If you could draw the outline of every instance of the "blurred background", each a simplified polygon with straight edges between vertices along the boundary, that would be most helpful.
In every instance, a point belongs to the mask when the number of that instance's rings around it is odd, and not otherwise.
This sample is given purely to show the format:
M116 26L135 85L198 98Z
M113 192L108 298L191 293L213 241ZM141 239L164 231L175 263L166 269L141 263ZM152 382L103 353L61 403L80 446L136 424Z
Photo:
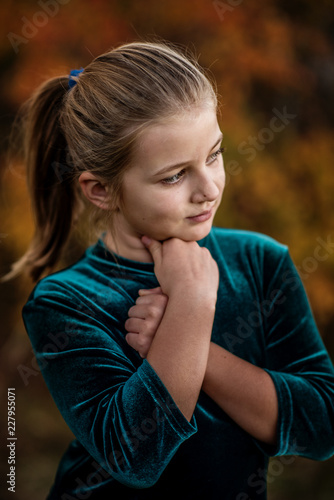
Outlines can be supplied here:
M216 225L264 232L287 245L303 280L321 334L333 360L334 358L334 191L334 3L330 0L226 0L222 1L200 0L88 0L84 2L77 0L1 0L0 77L0 162L1 184L0 213L0 274L7 272L11 263L23 254L32 236L33 228L23 166L6 158L10 128L19 106L43 80L55 75L68 74L70 69L83 67L110 47L134 40L158 37L187 46L198 54L201 65L209 69L216 79L222 104L221 125L224 135L227 184L223 201L215 220ZM21 310L33 286L29 279L23 276L1 286L0 310L1 428L6 437L7 421L6 403L8 387L16 388L16 492L9 497L20 500L43 500L50 487L60 458L72 437L50 396L37 367L21 318ZM322 463L293 457L286 461L274 458L269 468L269 500L333 500L334 484L334 458ZM78 255L87 242L72 240L72 251L67 258L68 263ZM8 473L8 449L1 445L1 478ZM0 489L1 499L8 494L6 481L2 479Z

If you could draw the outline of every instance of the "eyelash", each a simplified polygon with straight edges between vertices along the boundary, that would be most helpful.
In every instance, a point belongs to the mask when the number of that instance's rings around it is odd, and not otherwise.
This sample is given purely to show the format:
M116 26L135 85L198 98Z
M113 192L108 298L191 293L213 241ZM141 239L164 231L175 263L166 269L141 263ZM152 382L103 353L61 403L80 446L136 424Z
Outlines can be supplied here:
M214 161L217 157L225 152L225 147L220 147L218 150L211 155L210 154L210 159L212 159Z
M185 169L182 169L181 171L174 175L161 181L163 184L170 185L174 185L178 183L183 176L185 172ZM216 151L209 156L210 160L213 160L208 164L210 165L217 159L219 155L223 154L225 151L225 147L221 147ZM177 178L177 180L173 179Z

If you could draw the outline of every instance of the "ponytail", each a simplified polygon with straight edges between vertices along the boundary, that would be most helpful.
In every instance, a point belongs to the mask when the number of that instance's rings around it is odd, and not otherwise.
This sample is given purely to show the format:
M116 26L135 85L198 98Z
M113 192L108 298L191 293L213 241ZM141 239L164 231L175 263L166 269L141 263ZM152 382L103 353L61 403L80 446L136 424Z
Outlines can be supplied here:
M37 281L46 270L51 271L57 263L70 234L75 216L77 195L74 185L74 173L71 168L71 163L65 138L60 126L59 119L64 97L68 90L68 77L59 77L46 81L22 107L23 134L22 145L24 161L27 169L27 180L35 226L35 233L27 251L17 262L13 264L10 272L0 279L6 281L26 271L33 281Z
M1 280L7 280L27 270L34 281L38 280L45 271L52 271L58 262L73 226L85 205L78 180L81 172L88 171L108 187L113 198L108 209L97 207L92 203L94 220L89 220L89 229L93 228L95 233L102 227L112 229L115 202L121 200L124 173L133 164L138 140L145 129L199 105L217 106L217 98L215 90L196 60L186 56L168 43L134 42L117 47L99 56L86 66L84 71L72 71L70 75L70 90L68 76L49 80L40 87L23 108L23 150L28 176L28 184L36 227L34 237L25 255L12 266L12 271Z

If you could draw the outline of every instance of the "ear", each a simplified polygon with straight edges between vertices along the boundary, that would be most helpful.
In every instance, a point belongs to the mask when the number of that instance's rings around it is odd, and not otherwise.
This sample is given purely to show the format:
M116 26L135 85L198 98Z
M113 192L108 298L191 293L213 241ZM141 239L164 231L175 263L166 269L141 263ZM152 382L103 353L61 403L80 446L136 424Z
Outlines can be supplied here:
M89 201L97 206L102 209L106 210L110 210L115 208L111 206L111 202L109 198L110 194L110 191L107 186L103 185L99 179L91 173L86 171L81 174L78 180L82 190L84 194Z

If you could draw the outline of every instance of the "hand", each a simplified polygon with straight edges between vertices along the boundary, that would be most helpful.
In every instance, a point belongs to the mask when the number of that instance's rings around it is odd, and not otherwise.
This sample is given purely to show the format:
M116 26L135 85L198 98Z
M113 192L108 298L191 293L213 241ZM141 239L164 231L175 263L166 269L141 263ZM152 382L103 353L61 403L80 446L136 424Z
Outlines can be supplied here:
M184 297L186 295L190 301L194 299L203 301L203 305L207 304L216 303L219 280L219 273L217 264L208 249L199 246L196 241L186 241L176 238L172 238L161 243L143 235L142 242L150 252L154 261L154 270L162 290L169 298L173 292L178 292L178 296Z
M156 332L166 309L168 298L162 291L160 287L152 289L145 289L139 290L139 296L136 301L136 304L129 309L128 314L129 317L125 323L125 327L128 333L125 338L128 344L138 352L142 358L146 357Z

